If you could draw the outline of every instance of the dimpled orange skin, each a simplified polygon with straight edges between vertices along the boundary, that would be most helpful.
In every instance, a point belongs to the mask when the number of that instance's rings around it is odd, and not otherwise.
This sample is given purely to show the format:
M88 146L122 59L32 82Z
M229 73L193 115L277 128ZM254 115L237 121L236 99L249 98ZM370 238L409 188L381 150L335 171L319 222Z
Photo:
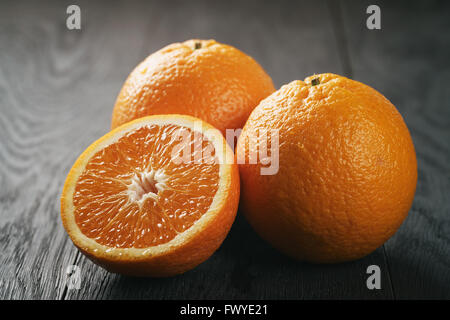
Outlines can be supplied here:
M383 95L366 85L334 74L322 74L306 78L305 81L293 81L262 101L249 118L238 141L238 155L247 152L245 140L253 129L279 129L279 172L275 175L260 175L261 164L240 164L241 190L241 203L247 219L256 231L276 248L296 259L317 263L334 263L358 259L370 253L380 246L394 234L405 218L412 204L417 180L417 165L414 147L408 130L399 112ZM312 86L311 79L320 78L320 84Z
M232 46L218 43L213 40L189 40L182 43L174 43L152 54L136 67L126 80L118 96L112 115L112 128L141 117L156 114L184 114L197 117L211 124L225 134L226 129L242 128L251 112L261 100L275 91L272 80L255 60Z

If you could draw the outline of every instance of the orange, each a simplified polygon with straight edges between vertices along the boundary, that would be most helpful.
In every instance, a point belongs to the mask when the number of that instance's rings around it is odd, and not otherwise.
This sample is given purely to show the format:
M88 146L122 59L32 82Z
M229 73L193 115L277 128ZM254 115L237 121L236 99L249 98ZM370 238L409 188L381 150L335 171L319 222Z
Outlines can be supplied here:
M275 91L272 80L255 60L234 47L219 43L213 40L189 40L182 43L175 43L165 47L149 56L134 69L125 82L117 98L112 116L112 128L113 128L140 117L157 114L184 114L197 117L211 124L217 128L224 134L226 129L242 128L251 112L261 100Z
M260 169L268 165L247 163L240 165L242 207L247 219L256 231L276 248L296 259L319 263L333 263L361 258L376 249L394 234L407 215L413 200L417 179L417 166L414 148L409 132L399 112L383 95L367 85L333 74L322 74L306 78L305 81L293 81L263 100L251 114L238 141L238 157L249 157L250 151L260 148L265 140L254 136L253 132L278 132L279 149L271 152L272 158L278 150L279 167L277 173L272 175L261 175Z
M193 117L180 115L161 115L141 118L115 129L95 142L83 152L71 169L65 183L61 199L61 215L63 224L74 244L88 257L109 271L138 276L169 276L185 272L206 260L221 244L234 221L239 199L239 181L237 165L233 163L233 153L220 132L207 123Z

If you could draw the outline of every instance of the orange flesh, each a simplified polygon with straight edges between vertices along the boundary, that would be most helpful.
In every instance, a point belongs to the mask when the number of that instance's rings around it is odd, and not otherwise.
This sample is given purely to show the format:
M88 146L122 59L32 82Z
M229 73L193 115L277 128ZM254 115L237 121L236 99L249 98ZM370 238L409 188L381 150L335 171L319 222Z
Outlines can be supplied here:
M75 221L83 234L103 245L118 248L144 248L169 242L178 234L190 228L210 207L219 185L219 166L212 143L203 138L201 133L194 133L190 129L174 125L149 125L134 130L93 155L77 181L73 198ZM181 150L181 146L185 152L190 148L192 155L188 161L176 162L171 160L175 150ZM179 132L187 133L188 140L185 135L180 137ZM194 147L202 152L193 153ZM180 151L175 154L182 155Z

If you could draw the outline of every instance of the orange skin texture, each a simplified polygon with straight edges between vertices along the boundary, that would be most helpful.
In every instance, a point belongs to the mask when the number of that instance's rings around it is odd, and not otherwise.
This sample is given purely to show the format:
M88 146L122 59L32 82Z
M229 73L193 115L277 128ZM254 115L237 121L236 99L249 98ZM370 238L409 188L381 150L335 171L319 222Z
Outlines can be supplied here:
M408 130L399 112L383 95L367 85L333 74L322 74L309 77L302 81L293 81L263 100L251 114L238 141L237 153L248 155L249 150L247 139L253 129L279 129L279 172L275 175L260 175L261 164L240 164L241 190L241 202L244 214L257 233L275 247L295 259L317 263L334 263L358 259L374 251L393 235L406 217L413 201L417 180L417 162L413 143ZM311 79L320 78L320 84L312 86ZM257 148L257 143L249 148Z
M242 128L251 112L263 98L275 91L272 80L255 60L232 46L218 43L213 40L189 40L182 43L174 43L154 53L148 57L134 69L125 82L117 98L112 116L112 128L116 127L137 118L155 114L184 114L197 117L211 124L225 134L226 129ZM196 50L196 45L201 47Z

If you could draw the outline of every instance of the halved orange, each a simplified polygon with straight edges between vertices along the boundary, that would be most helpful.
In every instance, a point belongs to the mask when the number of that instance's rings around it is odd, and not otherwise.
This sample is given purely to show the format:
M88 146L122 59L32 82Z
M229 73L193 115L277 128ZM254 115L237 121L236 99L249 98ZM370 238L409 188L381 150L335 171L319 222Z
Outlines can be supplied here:
M196 118L182 115L157 115L138 119L117 128L96 141L82 153L68 174L61 198L61 215L64 226L76 247L93 261L112 272L141 276L168 276L182 273L191 269L207 259L220 245L226 236L235 218L239 199L239 179L237 166L234 162L233 152L219 131L208 124Z

